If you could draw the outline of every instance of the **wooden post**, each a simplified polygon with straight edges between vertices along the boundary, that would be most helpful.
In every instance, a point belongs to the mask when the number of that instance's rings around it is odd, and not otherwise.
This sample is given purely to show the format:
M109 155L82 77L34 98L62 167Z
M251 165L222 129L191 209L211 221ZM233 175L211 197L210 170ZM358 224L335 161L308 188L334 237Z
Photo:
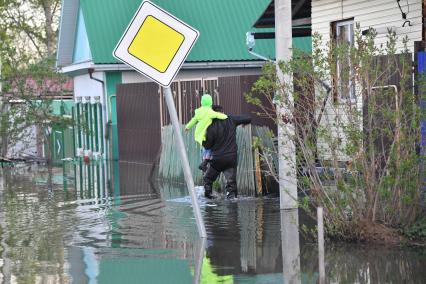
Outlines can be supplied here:
M324 236L323 215L323 208L318 206L317 211L318 232L318 246L319 266L319 273L320 279L319 283L321 284L325 284L325 261L324 240Z
M262 178L260 164L260 154L259 149L257 146L254 151L255 159L255 176L257 192L257 196L261 196L262 194Z

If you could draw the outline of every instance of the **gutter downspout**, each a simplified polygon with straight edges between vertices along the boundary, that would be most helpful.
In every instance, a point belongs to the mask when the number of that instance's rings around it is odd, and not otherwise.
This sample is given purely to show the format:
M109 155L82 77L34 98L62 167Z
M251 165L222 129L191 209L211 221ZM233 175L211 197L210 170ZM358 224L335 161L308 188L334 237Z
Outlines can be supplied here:
M94 70L95 72L94 68L90 68L89 67L88 72L90 79L98 82L102 84L102 99L103 103L102 105L103 115L106 116L107 114L106 109L106 105L107 101L105 97L105 83L104 81L94 77L93 76ZM101 127L107 131L101 131L104 133L104 137L101 137L101 139L104 139L108 141L106 141L108 144L109 136L108 134L107 136L110 121L109 119L106 125L102 125ZM106 147L102 149L104 152L102 155L105 153L105 159L108 160L109 154L108 156L108 151L105 149L110 147ZM102 121L105 121L103 118Z
M106 107L107 102L105 86L105 81L101 80L97 78L93 77L94 68L88 68L88 72L90 79L98 82L102 84L102 98L103 104L101 103L102 116L101 122L102 120L102 125L100 125L101 132L102 136L101 135L102 142L101 140L102 154L101 152L102 158L108 161L110 156L113 154L109 152L112 151L112 147L109 146L110 139L109 130L111 124L111 120L109 119ZM103 178L106 174L106 184L104 179L103 182L103 186L108 189L111 182L111 168L107 161L105 169L102 162L102 166ZM105 143L103 142L105 139Z
M93 78L94 68L89 68L88 71L90 78L91 79L101 83L103 87L105 86L105 82L102 80L98 79L94 77Z

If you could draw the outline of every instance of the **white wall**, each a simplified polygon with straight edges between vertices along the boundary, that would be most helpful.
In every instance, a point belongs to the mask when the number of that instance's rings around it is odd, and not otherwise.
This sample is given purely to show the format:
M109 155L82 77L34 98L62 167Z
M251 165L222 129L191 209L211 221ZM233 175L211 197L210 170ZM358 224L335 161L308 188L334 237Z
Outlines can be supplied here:
M312 32L321 34L324 40L329 41L330 37L331 22L354 18L354 22L360 24L361 31L371 27L376 29L383 28L396 27L396 32L399 39L397 46L399 49L403 47L402 38L408 35L409 41L409 49L413 52L414 41L422 41L422 0L402 0L400 3L404 12L410 11L407 15L407 20L411 21L412 26L401 27L405 20L403 20L396 0L312 0ZM377 36L376 44L380 45L386 42L386 33L382 33Z
M74 98L81 97L87 97L87 96L91 97L91 100L94 100L94 97L98 97L97 96L101 98L101 103L104 104L103 98L103 94L102 85L99 81L92 80L88 74L84 74L86 75L81 75L74 77ZM104 81L104 73L102 72L95 72L94 74L93 72L93 77Z
M74 99L76 103L78 98L83 97L82 103L87 103L85 98L90 97L90 103L95 103L95 97L99 97L102 105L103 113L102 111L104 125L103 126L103 133L106 133L106 123L108 119L107 103L105 102L106 98L106 91L102 89L105 87L105 86L99 82L90 78L91 77L87 74L75 76L73 82L74 80ZM94 72L93 77L105 82L105 76L104 72ZM98 133L98 137L99 141L104 140L105 150L108 150L107 140Z

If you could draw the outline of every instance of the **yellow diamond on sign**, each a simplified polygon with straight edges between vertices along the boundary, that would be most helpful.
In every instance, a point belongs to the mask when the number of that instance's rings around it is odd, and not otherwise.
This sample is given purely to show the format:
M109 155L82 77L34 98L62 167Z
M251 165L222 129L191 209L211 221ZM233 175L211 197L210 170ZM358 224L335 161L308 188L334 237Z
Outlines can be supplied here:
M148 16L143 23L133 40L128 49L128 52L134 56L152 67L161 73L165 72L175 56L183 42L185 38L183 35L154 17L152 16Z

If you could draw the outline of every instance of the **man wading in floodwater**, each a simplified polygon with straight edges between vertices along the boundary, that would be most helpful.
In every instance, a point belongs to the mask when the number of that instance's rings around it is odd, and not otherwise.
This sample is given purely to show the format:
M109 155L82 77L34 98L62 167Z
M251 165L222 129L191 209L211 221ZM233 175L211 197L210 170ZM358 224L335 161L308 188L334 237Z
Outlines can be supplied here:
M208 167L203 177L205 193L205 197L209 198L213 198L212 193L212 184L223 171L226 181L226 197L228 198L237 197L237 186L236 179L238 158L237 155L236 130L237 126L251 123L251 118L247 116L233 116L229 115L227 119L222 120L218 119L214 119L211 125L207 128L206 135L206 139L202 144L205 149L209 149L211 152L211 159ZM222 107L216 105L213 107L213 111L222 112Z

